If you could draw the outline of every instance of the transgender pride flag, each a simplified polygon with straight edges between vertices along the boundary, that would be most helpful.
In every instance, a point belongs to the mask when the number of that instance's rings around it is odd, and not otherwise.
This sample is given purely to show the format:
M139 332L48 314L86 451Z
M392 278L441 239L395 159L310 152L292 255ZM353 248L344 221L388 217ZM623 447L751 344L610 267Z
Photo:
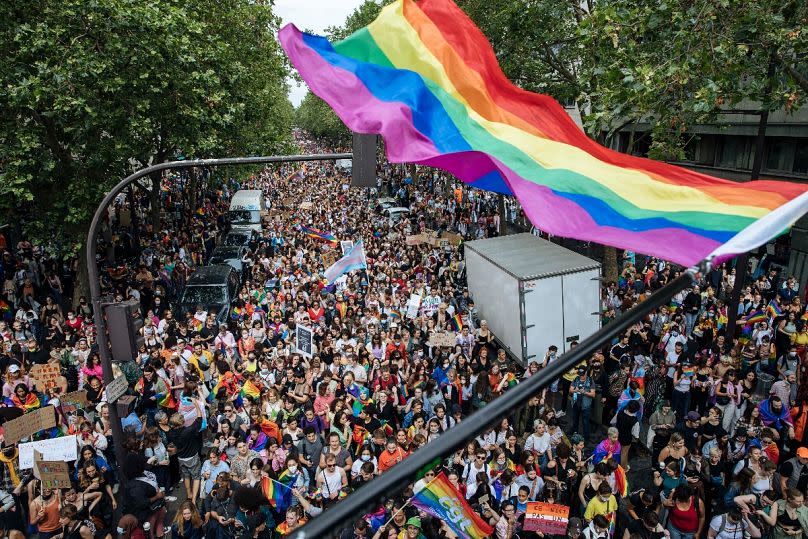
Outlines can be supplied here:
M358 240L347 254L325 270L324 275L327 280L329 285L333 284L339 277L353 270L367 268L367 264L362 240Z

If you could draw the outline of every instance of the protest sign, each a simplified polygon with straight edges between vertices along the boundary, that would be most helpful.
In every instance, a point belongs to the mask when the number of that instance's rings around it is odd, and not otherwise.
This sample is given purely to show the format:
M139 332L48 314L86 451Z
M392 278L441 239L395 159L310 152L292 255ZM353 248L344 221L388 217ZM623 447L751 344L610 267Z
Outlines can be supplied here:
M310 358L313 356L313 332L311 328L300 325L296 325L295 346L298 352L305 357Z
M86 389L63 394L59 399L64 413L75 411L77 409L84 409L88 404Z
M33 472L35 477L41 481L43 488L54 489L71 488L71 482L69 472L68 463L63 461L45 461L41 452L34 450L34 463Z
M341 240L340 242L340 246L342 251L342 255L344 256L350 251L354 244L355 243L351 240Z
M453 347L456 343L456 335L452 333L446 332L431 332L428 342L428 345L434 347Z
M35 449L42 453L44 461L55 461L70 462L76 460L78 451L76 434L57 438L54 438L19 444L19 469L23 470L28 469L32 469L34 465L34 457L33 453Z
M44 406L20 417L6 422L4 425L4 440L6 445L10 445L18 442L23 438L29 437L39 431L55 427L56 423L55 409L51 406Z
M326 269L333 265L338 259L336 251L332 250L323 253L322 256L323 265Z
M426 241L424 234L417 234L415 235L406 236L405 241L406 245L411 246L417 246Z
M124 374L116 378L109 384L105 390L106 400L109 403L113 403L120 397L125 394L128 387L128 382Z
M438 310L439 306L442 302L441 298L437 296L432 296L430 295L423 299L421 307L423 311L426 316L431 316Z
M409 299L407 304L406 317L410 319L416 318L421 302L422 298L420 294L412 294Z
M313 207L313 203L311 202L303 202L300 204L300 208L304 210L308 210L312 208Z
M61 366L57 363L47 363L45 364L37 364L32 367L29 374L35 381L37 388L41 391L45 390L48 382L57 382L61 375Z
M460 234L452 233L443 233L441 237L444 239L448 240L449 243L456 246L462 244L462 237Z
M546 535L565 535L567 531L569 512L570 508L568 506L538 502L528 502L527 505L523 529L527 531L538 531Z

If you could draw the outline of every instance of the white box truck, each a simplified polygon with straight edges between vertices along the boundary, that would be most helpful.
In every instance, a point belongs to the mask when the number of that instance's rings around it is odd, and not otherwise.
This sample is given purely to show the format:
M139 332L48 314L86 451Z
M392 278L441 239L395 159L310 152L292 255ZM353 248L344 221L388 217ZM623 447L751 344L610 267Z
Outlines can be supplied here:
M596 261L528 233L470 241L464 244L468 287L480 319L485 319L500 344L514 357L526 365L531 362L543 360L549 346L556 345L560 354L568 350L571 342L585 339L600 328L600 286L601 264Z

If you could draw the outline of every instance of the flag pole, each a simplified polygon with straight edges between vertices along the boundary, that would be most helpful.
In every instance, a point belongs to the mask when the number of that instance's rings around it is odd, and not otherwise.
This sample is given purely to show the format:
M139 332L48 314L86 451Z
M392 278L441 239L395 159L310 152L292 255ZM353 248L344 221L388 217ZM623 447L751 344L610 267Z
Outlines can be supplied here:
M408 498L408 499L390 518L390 519L385 522L382 527L386 527L390 522L392 522L395 517L409 505L417 494L418 493L414 492L412 497ZM422 487L418 492L422 490L427 488L433 482L438 478L438 474L436 474L435 477Z

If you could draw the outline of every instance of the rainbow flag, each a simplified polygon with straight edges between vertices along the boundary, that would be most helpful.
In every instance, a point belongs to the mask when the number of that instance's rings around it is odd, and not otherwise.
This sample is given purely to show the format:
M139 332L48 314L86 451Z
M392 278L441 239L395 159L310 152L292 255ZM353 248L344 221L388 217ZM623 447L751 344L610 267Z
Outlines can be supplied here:
M291 505L292 497L291 487L279 481L274 480L268 477L262 477L261 482L261 490L264 495L269 501L272 506L279 512L283 512Z
M300 231L312 238L322 240L332 244L336 244L338 242L335 236L329 232L324 232L314 228L303 225L299 225Z
M507 80L486 37L452 0L399 0L385 7L375 21L334 45L325 38L303 33L289 23L279 32L280 43L312 92L326 101L351 131L382 134L390 162L419 164L444 169L476 188L516 196L533 225L546 233L609 245L666 259L688 267L712 255L716 263L760 246L790 227L808 209L808 185L774 181L732 182L683 168L610 150L587 137L558 103L549 96L527 92Z
M627 496L629 489L629 484L626 472L622 465L618 464L616 469L614 473L615 481L615 485L617 492L618 498Z
M11 308L9 304L5 301L4 300L0 300L0 313L4 313L11 312Z
M766 310L769 316L774 317L782 316L783 312L775 299L772 299L769 303Z
M459 331L462 329L463 325L462 319L460 315L459 314L455 314L455 315L451 317L450 322L452 326L455 331Z
M248 396L254 399L258 399L260 396L260 389L250 380L246 380L243 385L240 391L240 395L243 399L243 397Z
M493 534L494 529L485 522L477 513L473 511L464 498L449 481L442 471L429 483L419 491L415 495L411 500L412 505L436 518L445 521L455 534L462 538L471 539L482 539Z
M682 371L682 375L685 376L694 376L696 371L695 367L691 366L686 366L688 367L683 367Z
M763 322L768 320L767 314L760 310L755 311L751 312L744 318L745 325L753 325L757 323Z
M507 384L508 387L512 387L518 384L518 380L515 374L511 372L508 372L506 376Z
M158 405L164 408L173 409L177 408L177 404L175 400L171 391L164 394L160 394L156 396L156 400Z

